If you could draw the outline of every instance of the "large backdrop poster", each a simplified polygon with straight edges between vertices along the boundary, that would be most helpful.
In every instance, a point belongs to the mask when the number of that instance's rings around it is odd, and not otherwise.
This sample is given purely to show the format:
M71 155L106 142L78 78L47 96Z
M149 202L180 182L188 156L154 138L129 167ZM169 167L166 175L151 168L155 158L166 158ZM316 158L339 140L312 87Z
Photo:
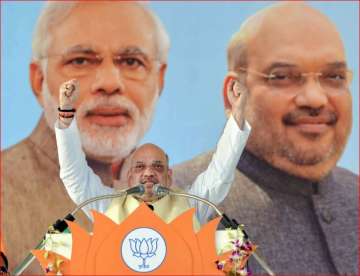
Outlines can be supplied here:
M260 9L269 6L271 2L255 2L251 1L231 2L214 1L202 2L158 2L154 1L149 4L163 22L171 38L171 46L164 90L157 107L152 126L143 141L156 143L167 151L170 157L170 163L175 164L191 158L200 153L214 148L225 122L222 95L223 78L226 73L226 47L231 36L246 18ZM44 3L40 1L6 1L1 3L1 118L1 149L10 147L29 135L36 125L41 113L41 109L32 93L28 76L31 53L31 41L33 29L40 10ZM359 4L354 1L309 2L314 7L326 14L337 26L344 40L349 67L354 71L354 77L351 87L353 98L353 130L339 165L358 173L359 164L359 125L358 121L359 61Z

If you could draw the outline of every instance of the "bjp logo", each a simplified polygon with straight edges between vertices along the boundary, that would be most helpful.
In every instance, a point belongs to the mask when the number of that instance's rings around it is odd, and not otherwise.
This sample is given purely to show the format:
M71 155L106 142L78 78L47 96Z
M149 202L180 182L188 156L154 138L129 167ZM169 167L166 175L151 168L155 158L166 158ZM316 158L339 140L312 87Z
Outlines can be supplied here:
M147 272L152 271L157 268L161 265L166 255L166 245L165 241L159 233L153 229L149 228L137 228L127 234L122 243L121 248L121 255L124 262L129 268L137 272ZM142 261L139 265L139 260L140 258Z

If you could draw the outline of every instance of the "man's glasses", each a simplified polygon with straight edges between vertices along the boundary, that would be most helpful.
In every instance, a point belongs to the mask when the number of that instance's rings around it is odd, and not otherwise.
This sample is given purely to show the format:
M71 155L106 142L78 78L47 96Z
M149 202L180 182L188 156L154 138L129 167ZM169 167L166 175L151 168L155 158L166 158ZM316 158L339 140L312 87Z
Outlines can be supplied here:
M304 85L308 81L309 77L314 78L321 87L325 90L330 93L340 93L348 90L349 87L352 80L352 71L348 69L344 68L332 68L324 70L320 72L301 72L298 68L290 67L283 67L272 70L270 74L266 74L245 68L239 67L236 71L244 72L262 77L269 86L275 88L286 91L298 91L295 89Z
M122 55L117 55L112 57L112 61L114 65L120 72L121 76L127 79L132 80L141 81L147 78L154 69L157 68L160 63L156 60L149 59L139 54L124 54ZM61 69L65 76L69 78L77 78L87 76L93 73L96 69L100 67L104 60L104 58L97 54L75 53L74 54L52 55L47 56L41 58L49 58L60 57L62 66Z

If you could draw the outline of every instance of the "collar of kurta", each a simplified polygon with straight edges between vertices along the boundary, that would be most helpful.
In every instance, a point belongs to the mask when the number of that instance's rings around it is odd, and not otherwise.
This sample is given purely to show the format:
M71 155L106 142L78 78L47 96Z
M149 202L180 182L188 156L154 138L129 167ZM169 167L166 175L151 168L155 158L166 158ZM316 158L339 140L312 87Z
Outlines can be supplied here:
M171 222L186 210L190 209L190 206L188 202L185 198L167 195L156 201L150 203L153 208L153 211L167 223ZM106 210L105 215L112 219L115 223L120 223L137 208L141 203L131 195L125 196L113 199L108 209ZM198 221L194 215L194 229L196 230L200 229L200 225Z
M358 238L358 200L357 202L358 189L351 173L344 170L337 170L337 175L335 175L334 170L326 177L319 182L313 182L290 175L271 166L266 162L259 159L249 152L244 151L238 164L237 168L257 185L266 189L270 189L278 193L289 194L296 196L302 196L308 198L311 203L313 209L327 245L330 256L338 274L342 275L357 274L353 272L358 271L358 248L357 244Z
M294 176L273 167L265 161L258 158L248 151L244 150L238 163L237 168L256 183L259 185L278 192L283 193L296 195L309 196L321 194L324 185L332 180L333 177L331 173L319 182L315 182Z

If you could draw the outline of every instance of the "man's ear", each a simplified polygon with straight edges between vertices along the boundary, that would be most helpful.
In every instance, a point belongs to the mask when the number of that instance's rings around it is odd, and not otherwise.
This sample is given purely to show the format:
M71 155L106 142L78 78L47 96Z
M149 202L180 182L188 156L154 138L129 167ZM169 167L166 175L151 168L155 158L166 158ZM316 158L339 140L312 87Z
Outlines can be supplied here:
M167 180L167 185L165 186L170 187L172 184L172 180L173 172L169 167L168 171Z
M127 183L128 187L131 187L131 184L129 183L132 183L132 176L133 178L132 173L130 168L127 172Z
M44 78L44 74L42 70L41 65L37 62L31 62L29 68L30 78L30 82L32 89L32 90L38 101L41 106L43 106L43 102L42 89Z
M159 97L162 93L162 91L164 87L165 77L166 70L167 68L167 64L161 64L161 66L159 70L158 77Z
M235 76L231 74L228 74L225 78L224 80L223 93L224 107L226 115L228 118L230 116L233 104L234 104L234 99L236 99L232 96L234 93L233 88L234 90L234 85L237 80ZM232 93L231 95L229 94Z

